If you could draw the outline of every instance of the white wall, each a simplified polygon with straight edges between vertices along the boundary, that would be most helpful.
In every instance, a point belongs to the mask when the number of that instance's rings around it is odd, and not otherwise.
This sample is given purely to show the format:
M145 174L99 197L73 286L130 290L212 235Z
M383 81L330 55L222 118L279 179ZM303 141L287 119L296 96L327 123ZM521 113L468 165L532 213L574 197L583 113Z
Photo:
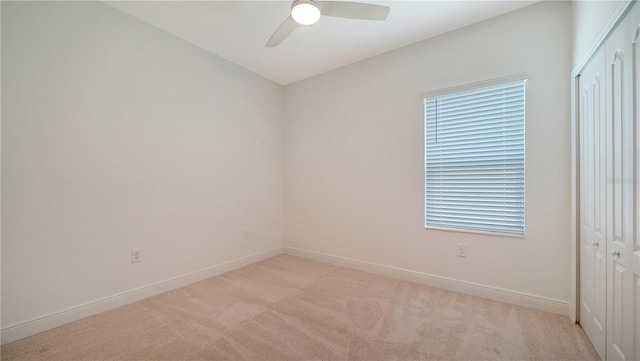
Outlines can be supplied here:
M579 66L584 64L596 44L614 24L619 17L621 9L625 8L630 1L626 0L621 1L607 0L593 1L579 0L577 1L572 1L571 11L573 30L572 48L573 60L573 67Z
M282 200L283 162L282 87L103 4L96 2L2 2L2 329L187 273L282 245ZM143 262L130 264L130 249L143 249ZM244 239L244 230L249 230L249 240Z
M290 247L472 282L569 302L570 220L570 105L571 29L570 4L566 2L542 2L502 16L285 87L285 244ZM423 228L423 123L422 94L427 91L511 75L528 72L526 140L526 238L517 238L428 230ZM468 243L468 258L456 258L456 243Z

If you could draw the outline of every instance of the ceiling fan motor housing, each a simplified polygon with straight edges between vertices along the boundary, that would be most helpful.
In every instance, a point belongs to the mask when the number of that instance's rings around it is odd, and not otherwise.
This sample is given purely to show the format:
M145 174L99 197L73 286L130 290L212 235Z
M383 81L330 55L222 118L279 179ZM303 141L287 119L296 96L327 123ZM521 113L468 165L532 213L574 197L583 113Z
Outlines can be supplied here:
M317 22L321 14L320 6L318 0L294 0L291 7L291 15L294 20L298 23L302 25L311 25Z
M319 1L315 0L295 0L292 2L291 9L292 9L297 6L295 5L302 4L310 4L314 6L319 9L320 9Z

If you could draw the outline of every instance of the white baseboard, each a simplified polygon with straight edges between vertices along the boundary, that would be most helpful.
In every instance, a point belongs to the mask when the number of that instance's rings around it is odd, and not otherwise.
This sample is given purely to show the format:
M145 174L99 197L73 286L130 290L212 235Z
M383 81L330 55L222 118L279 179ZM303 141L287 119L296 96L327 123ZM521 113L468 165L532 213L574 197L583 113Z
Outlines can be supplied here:
M251 264L283 253L283 246L271 249L235 259L216 265L141 287L103 298L58 312L10 326L0 330L0 338L2 344L20 339L108 310L141 300L162 293Z
M147 298L211 277L284 253L372 273L382 275L471 295L503 302L532 308L563 315L569 315L569 302L481 284L378 264L290 247L277 247L272 249L246 256L162 281L107 297L85 304L7 327L0 331L0 338L2 344L14 341L26 337L102 312Z
M435 275L388 266L359 260L332 255L290 247L284 247L285 254L307 258L340 266L359 270L371 273L400 279L408 281L484 298L531 308L567 316L569 315L569 302L521 292Z

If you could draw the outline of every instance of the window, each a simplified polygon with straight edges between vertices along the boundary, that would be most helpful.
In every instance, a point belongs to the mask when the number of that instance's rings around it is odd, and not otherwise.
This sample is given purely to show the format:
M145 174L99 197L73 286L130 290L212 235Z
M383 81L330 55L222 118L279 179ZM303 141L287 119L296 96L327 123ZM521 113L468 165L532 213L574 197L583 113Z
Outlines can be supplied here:
M424 98L425 124L425 227L519 235L524 235L525 191L525 80L494 85Z

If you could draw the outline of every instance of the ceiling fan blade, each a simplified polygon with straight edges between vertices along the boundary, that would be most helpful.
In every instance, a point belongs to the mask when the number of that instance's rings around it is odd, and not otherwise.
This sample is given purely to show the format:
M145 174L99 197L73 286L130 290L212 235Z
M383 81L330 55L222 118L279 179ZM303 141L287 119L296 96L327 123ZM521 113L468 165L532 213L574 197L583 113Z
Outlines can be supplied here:
M267 47L276 47L290 35L299 25L290 15L283 22L276 30L272 35L265 45Z
M389 14L390 8L386 6L371 4L353 2L335 1L324 1L320 3L322 15L335 17L355 19L372 20L385 20Z

